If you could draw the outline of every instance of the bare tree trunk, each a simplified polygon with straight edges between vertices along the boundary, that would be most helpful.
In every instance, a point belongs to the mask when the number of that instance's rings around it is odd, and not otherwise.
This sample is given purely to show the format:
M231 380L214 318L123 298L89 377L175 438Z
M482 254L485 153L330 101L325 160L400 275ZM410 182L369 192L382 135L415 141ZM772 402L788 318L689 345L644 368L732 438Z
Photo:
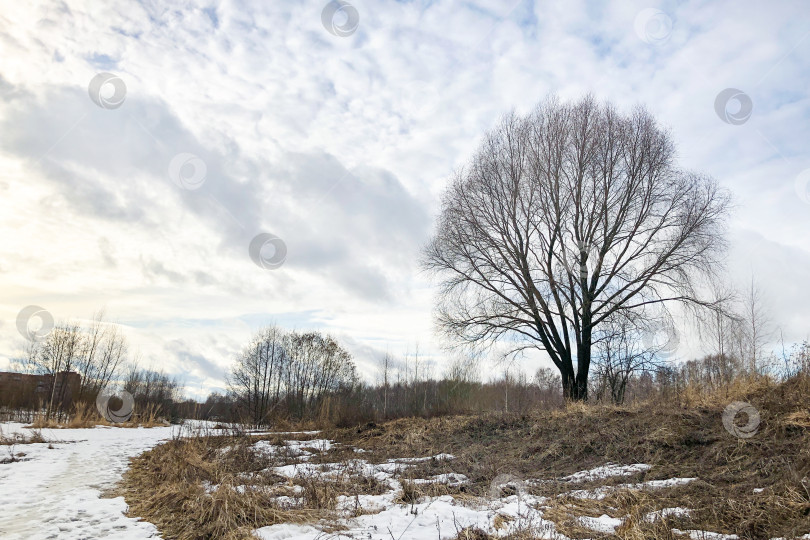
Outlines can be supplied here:
M576 377L572 370L566 369L562 369L561 372L563 396L566 400L578 400L578 393Z
M383 411L383 420L387 419L388 394L388 380L389 360L389 356L386 352L384 359L384 388Z
M506 369L504 379L504 412L507 413L509 412L509 373Z

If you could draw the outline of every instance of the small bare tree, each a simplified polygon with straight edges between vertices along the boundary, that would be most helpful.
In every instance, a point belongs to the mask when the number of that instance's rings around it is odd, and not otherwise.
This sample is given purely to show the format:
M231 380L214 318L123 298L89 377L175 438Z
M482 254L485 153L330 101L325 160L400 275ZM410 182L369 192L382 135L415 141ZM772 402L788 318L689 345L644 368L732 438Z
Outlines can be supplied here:
M743 297L743 316L745 331L745 341L748 350L747 367L750 373L758 373L763 367L764 347L773 336L772 321L765 305L764 295L752 276L750 284Z
M704 330L708 331L709 338L713 341L718 357L733 357L738 364L749 373L757 373L766 369L764 347L774 335L772 320L765 304L764 295L752 276L750 283L741 293L726 282L713 283L712 290L717 307L702 320Z
M610 398L613 403L620 404L624 403L626 389L631 377L642 372L657 372L665 358L658 354L668 347L669 343L652 343L644 339L644 335L649 335L654 332L655 325L643 320L640 327L638 322L633 322L620 316L606 320L600 329L599 336L594 345L594 363L596 379L595 387L597 399Z
M99 393L117 376L125 361L128 351L128 344L126 338L116 325L104 322L104 311L99 311L94 314L91 325L84 331L76 362L76 367L81 377L79 392L80 399L87 401L93 401Z
M46 419L50 419L57 412L61 415L65 397L65 393L68 389L67 375L74 367L81 350L83 338L79 324L71 321L58 323L44 340L32 342L27 350L29 367L29 371L50 376L51 381L48 390L46 409Z
M387 351L383 359L383 413L382 415L383 419L387 418L388 403L389 381L389 365L391 360L391 356Z
M722 231L730 197L710 178L678 168L672 138L645 109L638 108L628 115L619 114L610 104L600 105L589 97L572 104L549 98L528 116L508 115L486 137L469 164L454 177L445 194L435 236L425 248L424 265L440 277L438 320L441 330L462 343L474 345L491 344L499 340L514 344L514 351L534 346L545 351L561 374L564 393L568 399L586 399L594 333L608 318L621 311L626 318L645 317L645 311L674 300L693 306L711 304L696 293L702 277L717 269L724 238Z
M707 345L713 348L718 355L724 355L733 347L734 339L741 321L735 313L734 305L736 301L736 291L728 282L721 280L712 280L710 284L710 293L715 306L715 309L698 314L699 329L706 332L710 341Z

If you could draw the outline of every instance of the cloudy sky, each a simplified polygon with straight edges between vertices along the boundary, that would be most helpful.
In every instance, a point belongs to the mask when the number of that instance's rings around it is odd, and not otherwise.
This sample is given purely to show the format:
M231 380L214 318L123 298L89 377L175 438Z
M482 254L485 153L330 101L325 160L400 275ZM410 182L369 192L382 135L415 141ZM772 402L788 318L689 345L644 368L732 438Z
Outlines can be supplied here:
M352 1L342 7L322 1L97 2L89 1L1 2L0 35L0 369L20 354L24 343L14 321L25 306L40 305L56 319L89 318L99 307L124 328L143 365L180 374L192 396L220 387L230 360L256 329L273 321L287 328L328 330L343 339L370 380L380 353L419 351L440 364L443 353L433 331L431 282L418 268L418 252L429 236L448 175L467 160L485 132L505 111L526 111L551 92L567 100L590 92L625 109L642 102L674 133L682 165L711 174L734 193L736 205L730 228L729 276L741 283L756 277L786 341L802 341L810 330L810 14L804 1L538 2L527 0ZM251 257L249 247L256 236L276 239Z

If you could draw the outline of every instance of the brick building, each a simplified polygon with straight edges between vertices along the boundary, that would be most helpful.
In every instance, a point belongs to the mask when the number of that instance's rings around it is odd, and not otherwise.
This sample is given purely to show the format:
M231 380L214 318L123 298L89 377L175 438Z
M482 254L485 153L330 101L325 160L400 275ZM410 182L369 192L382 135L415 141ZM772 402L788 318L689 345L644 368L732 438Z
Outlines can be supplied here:
M72 405L74 397L78 394L81 383L81 376L75 372L63 372L57 373L55 388L53 384L54 376L49 374L39 375L10 372L0 372L0 406L17 407L32 407L47 406L53 394L54 397L54 407L66 409Z

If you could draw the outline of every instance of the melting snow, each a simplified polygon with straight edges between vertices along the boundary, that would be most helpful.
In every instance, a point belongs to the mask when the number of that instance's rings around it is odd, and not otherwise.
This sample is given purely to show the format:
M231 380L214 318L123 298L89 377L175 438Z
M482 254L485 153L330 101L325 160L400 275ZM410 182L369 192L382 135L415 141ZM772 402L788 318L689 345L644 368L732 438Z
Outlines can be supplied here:
M727 535L726 534L697 530L690 530L682 531L678 529L672 529L673 532L677 534L687 534L693 540L738 540L738 536L733 534Z
M311 448L323 453L328 451L334 446L334 442L326 439L315 439L303 441L294 440L286 441L284 445L273 444L269 441L264 440L258 441L254 444L254 449L260 452L270 455L287 455L291 457L297 457L303 461L311 459L312 455Z
M446 461L455 459L455 456L451 454L442 453L433 456L421 457L397 458L388 460L389 462L408 463L413 463L424 462L432 460L441 461Z
M614 518L605 514L597 518L593 517L579 517L578 522L585 527L598 532L607 533L614 533L616 528L622 524L623 520L618 518Z
M42 538L67 539L113 537L120 539L158 538L155 525L125 516L127 508L123 498L102 498L103 491L114 486L128 465L128 459L181 433L176 427L141 429L97 427L92 429L41 430L50 443L18 445L14 451L25 453L25 460L0 466L0 537L5 539ZM543 520L541 507L548 499L520 493L495 500L473 499L462 503L451 496L429 497L409 506L395 503L402 491L398 476L404 471L429 460L448 461L455 458L451 454L393 459L375 465L359 458L337 463L316 464L308 461L316 452L327 452L336 444L324 438L306 441L286 441L283 446L261 441L254 444L257 450L273 455L284 455L296 458L298 463L272 468L276 473L288 477L305 476L336 477L349 473L372 477L388 486L388 491L381 495L341 496L337 507L349 516L361 509L365 513L356 517L345 517L339 523L345 529L328 535L335 539L389 540L393 537L417 540L453 539L461 528L476 527L492 535L503 536L519 531L532 530L537 538L565 539L549 520ZM279 524L258 529L256 533L264 540L311 540L325 534L314 525ZM582 482L617 476L627 476L650 469L646 464L621 465L608 464L562 478L569 482ZM655 489L690 483L695 478L674 478L569 492L572 496L602 499L614 489ZM623 520L603 515L579 518L580 524L597 532L613 533ZM457 487L470 481L460 473L446 473L412 481L420 484L437 482ZM288 486L292 490L275 498L280 504L293 506L300 504L301 486ZM734 540L737 536L699 531L685 531L693 539ZM669 508L648 514L649 519L671 515L687 515L689 509ZM22 424L2 424L4 434L27 432ZM208 484L205 490L214 491L219 486Z
M674 507L672 508L666 508L656 511L647 513L644 518L647 521L652 522L662 518L671 517L686 517L692 512L689 509L680 507Z
M434 476L427 479L419 479L413 480L414 483L419 484L427 484L436 483L447 484L448 486L455 487L469 483L469 479L465 475L456 473L448 473Z
M622 484L614 486L605 486L590 490L574 490L564 494L575 498L601 500L614 491L622 489L634 490L655 489L685 485L697 479L695 478L673 478L664 480L654 480L641 483L631 484Z
M645 464L620 465L609 463L608 464L588 470L578 472L562 478L563 481L572 482L582 482L595 480L618 476L630 476L637 473L649 470L652 466Z
M461 528L476 527L492 534L503 536L522 527L531 527L539 538L564 540L564 536L555 532L553 523L542 519L542 514L526 503L537 504L541 499L537 498L513 496L494 503L491 507L484 506L476 507L462 505L448 495L425 500L420 504L389 506L375 514L368 514L341 521L347 529L329 534L328 538L337 539L389 540L393 537L413 540L442 540L455 538ZM308 540L327 536L319 530L311 526L274 525L256 530L256 534L264 540ZM493 521L498 514L512 519L504 522L505 526L500 529L494 527ZM388 495L382 495L379 502L387 502Z
M93 538L140 539L159 536L156 527L152 524L125 516L127 506L122 497L102 498L102 492L114 486L128 465L128 458L136 456L178 433L178 427L136 428L99 427L86 429L41 429L45 440L61 442L45 443L18 445L13 451L26 453L26 461L0 465L0 536L5 540L37 538L53 538L66 539ZM29 432L20 423L3 423L3 434Z

